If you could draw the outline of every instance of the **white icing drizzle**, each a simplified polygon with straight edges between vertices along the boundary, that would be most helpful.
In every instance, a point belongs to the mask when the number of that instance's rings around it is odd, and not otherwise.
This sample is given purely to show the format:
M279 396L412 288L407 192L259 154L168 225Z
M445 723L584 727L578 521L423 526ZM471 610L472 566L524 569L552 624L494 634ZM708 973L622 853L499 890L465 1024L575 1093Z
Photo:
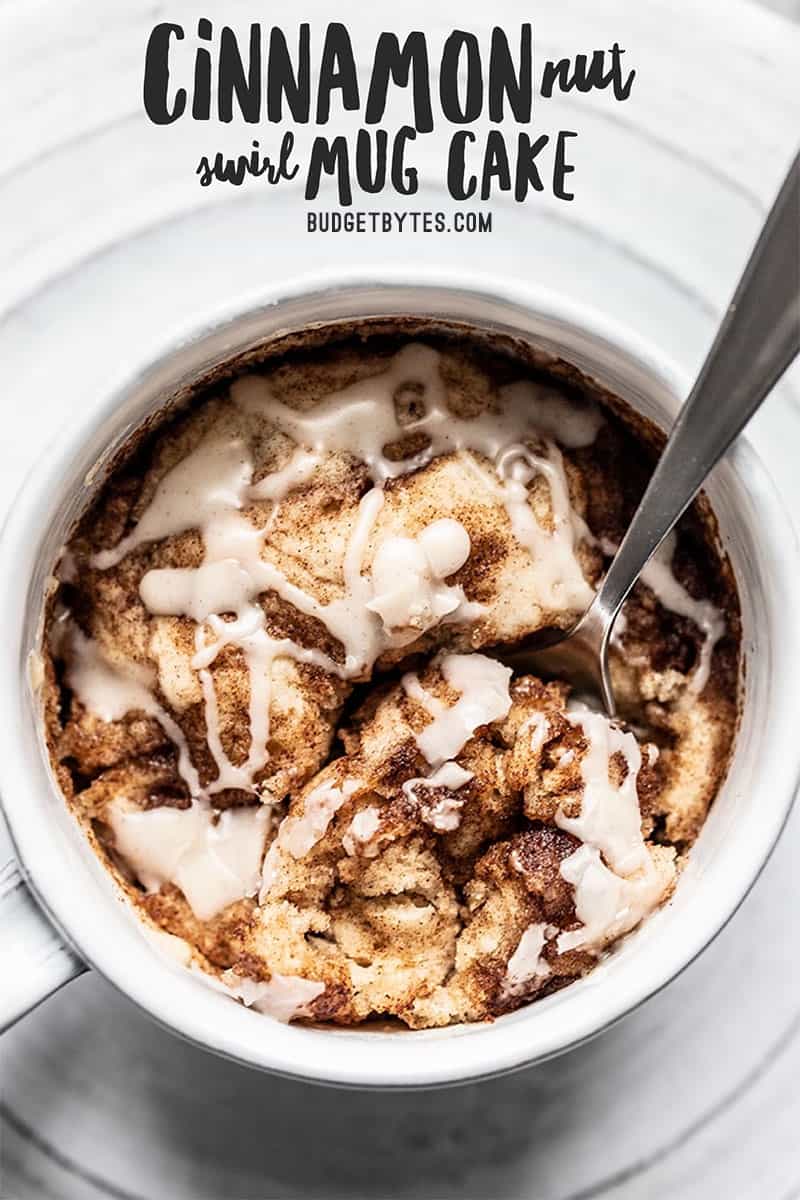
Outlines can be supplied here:
M326 606L321 606L316 614L345 648L345 675L362 675L374 662L386 644L382 634L380 621L366 608L373 595L373 587L370 579L362 573L362 565L369 537L384 502L384 492L377 487L366 493L360 502L356 523L345 553L344 566L345 596Z
M702 693L708 681L714 648L726 631L726 622L721 612L710 600L696 600L677 579L674 573L673 560L677 543L677 534L674 529L667 535L654 555L642 571L640 577L664 608L692 620L699 629L703 638L697 662L688 681L686 694L689 699ZM620 547L609 538L591 539L607 557L613 557ZM626 627L625 606L615 620L612 641L618 645Z
M578 948L596 948L608 943L634 928L661 901L663 885L648 855L648 866L635 876L623 878L612 871L603 861L598 848L585 844L561 862L560 874L575 888L575 910L583 928L558 934L557 945L559 953Z
M92 566L103 571L116 565L129 553L141 545L196 528L215 512L241 508L242 494L250 481L252 469L246 445L240 437L224 438L207 438L190 454L176 464L161 480L151 501L131 533L121 540L115 548L97 553L91 561Z
M692 620L701 631L703 638L697 663L690 678L687 691L691 695L700 695L708 681L714 647L724 634L726 628L725 621L719 609L708 600L698 600L692 597L675 576L672 565L677 539L674 530L667 537L642 572L641 579L654 593L661 604L669 610Z
M151 689L153 682L152 673L146 668L129 663L122 665L111 662L103 653L97 642L88 638L73 624L63 642L63 649L67 657L66 681L74 694L89 712L107 722L120 720L129 712L140 711L156 719L178 750L178 770L193 795L200 794L201 789L198 775L192 763L187 741L181 729L172 717L157 701Z
M532 414L532 422L540 433L569 448L583 448L593 444L604 421L601 411L592 403L578 407L560 392L550 387L527 380L521 380L500 388L501 402L513 411L526 411Z
M555 816L556 825L582 840L582 845L561 862L560 873L575 889L575 912L584 927L560 934L557 943L559 952L577 948L595 948L613 940L637 925L660 901L663 885L641 833L641 818L636 783L642 760L641 751L633 733L622 731L602 714L585 710L571 710L566 717L581 729L589 745L580 762L584 789L579 816L568 819L560 809ZM627 765L627 774L619 787L610 780L610 760L615 753L621 753Z
M425 689L421 684L417 675L410 671L402 677L401 684L407 696L426 710L434 719L447 711L447 706L440 700Z
M548 926L544 923L533 923L524 931L514 952L508 960L503 990L507 996L513 996L520 993L531 980L538 978L545 978L550 972L550 967L542 955L547 936Z
M496 493L506 507L515 537L529 552L537 567L537 588L543 607L558 611L572 609L582 612L591 602L595 593L584 576L576 554L578 542L587 539L588 527L571 506L567 479L561 453L555 444L548 445L546 454L537 454L522 444L512 444L501 453L494 464L502 483L493 485ZM549 531L540 525L528 501L528 487L539 474L545 478L549 487L553 530Z
M457 791L474 777L472 773L453 761L444 762L433 774L426 777L412 779L405 782L402 789L406 796L417 801L420 806L420 815L422 820L438 832L451 832L459 827L464 799L452 794ZM451 794L425 800L425 793L441 787Z
M342 839L342 847L349 856L375 857L379 848L372 841L380 826L380 809L375 806L368 806L354 816Z
M440 454L469 450L491 460L501 483L491 481L494 491L507 509L516 538L531 552L539 568L542 603L550 609L585 609L594 596L576 557L577 541L587 533L584 522L572 511L562 456L554 441L570 447L588 446L594 439L604 419L595 406L578 407L551 389L524 380L500 389L500 406L467 419L458 416L447 406L447 392L439 374L439 353L421 344L409 344L396 354L384 374L372 376L324 399L308 413L298 413L275 399L265 379L249 375L235 382L230 393L244 410L259 412L295 441L317 452L344 452L365 462L376 484L416 469ZM527 500L529 483L539 474L544 475L551 493L553 531L544 530L537 522ZM394 402L395 391L405 383L423 387L424 415L404 425L399 421ZM421 433L431 440L428 448L396 463L385 456L384 447ZM545 453L536 453L521 442L527 437L544 440Z
M188 810L165 807L141 810L119 796L107 806L107 820L114 834L116 849L148 891L158 891L163 884L172 883L180 888L196 916L201 920L209 920L235 901L255 894L259 886L261 862L270 818L270 812L264 807L233 809L220 813L216 822L210 804L196 799Z
M249 499L281 501L293 490L309 481L322 461L321 455L309 453L299 448L284 467L269 474L248 489Z
M550 732L550 726L549 719L543 711L537 711L527 718L520 728L517 739L525 735L529 736L529 742L531 751L536 754L540 752Z
M411 460L392 463L383 454L384 447L408 433L419 431L418 422L404 428L398 421L393 402L394 393L403 384L413 382L425 384L426 400L433 399L437 412L446 408L446 394L438 372L438 353L424 346L408 345L396 354L382 374L369 377L324 398L305 414L294 410L275 398L266 379L255 375L242 376L231 385L231 398L246 412L259 414L300 445L320 454L335 452L351 454L365 463L375 483L403 474L429 460L432 455L427 451Z
M335 814L348 798L365 785L359 780L346 778L340 786L325 782L314 789L304 798L302 815L284 817L269 853L265 859L262 877L262 894L273 882L278 849L284 851L297 859L302 859L325 834Z
M507 446L523 437L550 434L565 446L589 446L604 420L596 407L589 405L579 408L550 389L527 381L500 389L501 406L468 419L456 416L447 405L447 391L439 373L439 352L418 342L404 346L391 360L383 374L368 377L323 399L308 413L298 413L275 398L265 378L253 375L240 377L231 387L232 398L244 410L262 415L300 445L319 453L341 451L364 461L376 483L409 472L438 455L462 449L471 449L492 460ZM416 384L423 388L424 415L403 425L393 403L396 391L405 384ZM394 462L385 456L384 448L414 434L425 434L430 440L430 446L410 459Z
M256 981L239 975L233 968L222 973L223 984L230 995L257 1011L283 1023L287 1023L296 1018L309 1015L307 1007L324 992L326 986L323 982L296 976L289 976L273 973L269 981Z
M149 686L153 674L145 668L128 665L123 669L106 658L97 642L87 637L74 625L70 631L67 643L68 662L65 680L86 709L107 722L120 719L130 711L138 710L147 711L152 701L152 695Z
M559 827L600 850L612 869L623 875L628 875L647 866L650 860L641 831L641 818L637 790L637 778L641 763L641 751L634 735L621 729L599 713L584 711L566 713L567 719L582 730L589 746L581 758L580 769L584 786L580 816L569 818L559 809L554 817ZM627 773L619 786L612 782L610 776L610 760L615 753L621 753L627 765Z
M431 765L438 765L457 756L477 728L506 717L511 706L509 687L512 671L494 659L481 654L464 655L452 654L443 656L439 663L439 668L446 682L462 695L453 706L438 712L431 723L415 738L422 754Z
M264 858L262 866L261 884L258 898L259 904L263 904L276 879L280 856L280 851L276 838L272 843Z
M578 541L586 533L584 523L572 512L562 458L549 433L566 445L583 446L592 442L603 419L595 407L578 408L552 390L527 382L501 389L501 407L466 420L450 411L436 350L413 343L394 355L382 375L370 377L322 400L309 413L296 412L275 398L263 376L244 376L231 385L231 398L242 411L258 414L297 443L289 462L254 485L251 452L243 437L214 428L196 448L163 477L133 530L114 548L94 555L92 566L107 570L139 546L196 528L202 535L205 555L199 567L154 569L141 579L141 598L152 615L189 617L197 623L195 669L200 672L209 744L219 774L202 793L177 727L158 706L158 717L181 751L183 773L195 796L228 788L249 788L267 762L272 666L278 656L316 665L345 678L363 677L384 648L405 644L440 621L471 621L482 608L467 602L462 589L444 582L465 562L470 550L468 533L455 519L436 520L414 538L386 537L375 549L371 577L363 574L363 564L384 499L383 482L413 470L442 453L469 450L492 461L499 479L492 484L508 512L514 533L536 560L543 606L559 609L587 607L592 594L575 555ZM256 529L240 512L250 500L280 502L294 488L308 481L326 453L348 452L365 463L376 485L361 500L343 561L344 595L325 605L292 583L261 554L267 529ZM211 664L224 645L236 646L244 655L250 679L250 747L245 763L231 764L222 745ZM272 590L302 613L320 620L345 649L344 666L319 651L268 636L258 596ZM432 764L453 756L434 745L448 727L453 738L473 703L467 695L427 737ZM537 474L546 478L551 497L552 531L540 527L528 503L528 486ZM422 388L423 416L402 424L395 407L395 394L406 384ZM430 445L410 458L396 463L385 457L386 446L422 432ZM486 698L494 691L486 679L469 694ZM122 715L125 689L118 687L113 710ZM522 443L527 437L543 443L541 453Z
M461 586L448 586L444 581L465 563L470 553L470 540L466 529L456 520L444 518L427 525L416 538L387 537L378 544L371 571L374 596L365 606L380 617L385 630L395 645L407 643L440 622L473 620L482 610L482 606L468 603Z
M188 615L198 624L193 665L199 671L204 698L208 744L218 768L218 777L204 790L207 795L231 787L249 789L267 760L272 664L281 655L347 675L363 671L382 649L379 622L365 609L372 592L370 581L361 574L361 562L371 529L383 501L383 493L375 488L362 499L344 562L345 597L325 606L290 583L275 566L260 558L264 535L239 513L249 490L252 466L241 438L218 439L212 436L165 477L135 530L101 566L110 564L142 542L185 530L188 522L202 531L205 553L200 567L155 569L144 574L139 590L146 608L155 615ZM245 763L233 765L223 750L213 679L208 669L222 646L234 644L244 653L250 681L250 749ZM256 599L264 590L274 590L301 611L321 619L347 649L344 669L317 650L304 648L288 639L273 639L266 633L264 614ZM308 469L307 456L293 467L304 475ZM205 622L216 637L211 644L205 643ZM234 622L220 620L225 612L235 614ZM288 474L284 474L279 491L287 484ZM196 783L192 794L201 793Z

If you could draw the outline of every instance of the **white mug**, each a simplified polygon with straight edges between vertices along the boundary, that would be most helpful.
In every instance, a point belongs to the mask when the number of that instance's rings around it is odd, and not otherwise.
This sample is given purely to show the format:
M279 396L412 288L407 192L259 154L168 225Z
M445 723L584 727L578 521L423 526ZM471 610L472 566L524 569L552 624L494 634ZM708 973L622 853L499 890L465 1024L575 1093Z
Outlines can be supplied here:
M112 394L91 398L28 477L8 517L0 543L0 792L18 857L0 875L0 1029L90 965L165 1026L205 1047L259 1068L321 1082L373 1087L421 1087L483 1077L551 1057L597 1034L667 984L712 940L733 913L759 874L786 820L800 773L800 742L796 730L796 690L800 669L800 558L792 525L753 449L741 438L714 472L705 489L718 519L722 547L730 556L739 589L743 624L744 702L730 769L671 900L623 942L585 980L492 1023L424 1031L339 1030L280 1024L235 1003L156 951L129 903L90 849L56 785L46 755L28 658L41 635L43 601L55 560L77 516L91 500L116 449L137 426L181 386L275 335L324 323L378 316L413 316L459 322L524 339L571 362L664 428L688 390L687 381L630 333L548 291L493 283L481 292L462 277L419 278L393 275L326 286L321 279L290 296L274 288L169 346Z

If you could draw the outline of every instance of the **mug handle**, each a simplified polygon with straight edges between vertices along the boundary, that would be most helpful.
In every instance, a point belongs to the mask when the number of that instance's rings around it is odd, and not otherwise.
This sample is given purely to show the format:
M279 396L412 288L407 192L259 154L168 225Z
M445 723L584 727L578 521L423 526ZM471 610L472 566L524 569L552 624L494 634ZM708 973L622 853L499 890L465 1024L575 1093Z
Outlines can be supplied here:
M87 970L87 966L64 942L35 900L28 888L4 827L0 824L0 943L0 1032L4 1031L58 989Z

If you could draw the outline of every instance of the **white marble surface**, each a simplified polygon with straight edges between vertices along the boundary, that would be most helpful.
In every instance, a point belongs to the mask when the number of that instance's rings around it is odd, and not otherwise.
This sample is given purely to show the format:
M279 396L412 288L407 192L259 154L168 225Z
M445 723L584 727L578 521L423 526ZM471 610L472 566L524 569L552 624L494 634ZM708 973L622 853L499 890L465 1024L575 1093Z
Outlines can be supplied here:
M149 0L5 0L0 7L0 98L7 115L0 172L0 359L3 369L0 511L7 505L36 452L86 396L123 371L130 345L153 345L209 302L239 295L264 274L296 277L319 266L373 262L463 263L482 274L547 278L561 291L603 307L695 369L800 134L800 32L783 18L736 0L689 1L559 0L535 5L536 37L548 54L623 42L639 72L638 88L624 107L601 96L550 102L541 120L580 131L575 203L495 204L495 233L485 237L315 239L303 233L297 193L244 188L226 197L199 191L191 169L209 134L185 129L155 130L140 113L140 64L147 29L174 14L292 22L294 10L283 0L266 11L236 0L165 4ZM795 1131L800 1115L800 971L796 964L798 813L750 898L712 948L666 991L594 1043L557 1061L504 1080L437 1093L384 1096L334 1092L268 1078L205 1055L155 1027L97 978L85 975L0 1041L3 1124L0 1191L10 1197L269 1200L286 1197L511 1197L559 1200L581 1197L786 1198L800 1194L800 1158ZM800 515L800 384L795 372L758 416L753 435L796 515ZM401 10L381 1L358 16L364 45L376 29L464 25L464 5L448 0L435 8L413 1ZM491 16L508 24L531 15L521 4L499 0ZM434 207L445 203L432 180L424 188ZM331 19L320 0L303 14Z

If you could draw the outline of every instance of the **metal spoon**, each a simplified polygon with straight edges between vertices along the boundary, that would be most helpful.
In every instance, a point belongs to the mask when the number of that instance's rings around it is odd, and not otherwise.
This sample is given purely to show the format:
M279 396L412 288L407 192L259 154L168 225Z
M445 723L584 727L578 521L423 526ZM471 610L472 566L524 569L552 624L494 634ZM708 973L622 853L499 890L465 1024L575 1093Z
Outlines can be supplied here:
M545 630L528 638L512 651L499 650L499 657L518 672L556 676L572 684L579 691L599 694L608 715L614 717L616 709L608 665L608 643L620 608L653 554L690 504L709 473L764 400L800 348L800 154L789 171L740 280L719 331L690 394L682 408L638 508L591 606L570 630Z

